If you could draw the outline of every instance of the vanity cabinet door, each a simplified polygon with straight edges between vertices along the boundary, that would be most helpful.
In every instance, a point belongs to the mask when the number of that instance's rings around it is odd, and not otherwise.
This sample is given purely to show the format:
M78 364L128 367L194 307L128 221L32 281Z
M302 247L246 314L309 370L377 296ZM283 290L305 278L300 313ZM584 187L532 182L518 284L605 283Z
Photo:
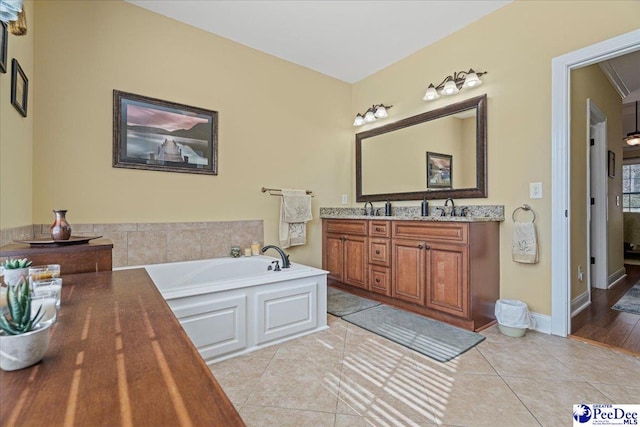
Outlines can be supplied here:
M429 243L426 270L426 307L464 318L469 318L468 257L467 245L461 245L437 243Z
M392 297L409 302L418 304L424 306L425 302L425 269L426 259L428 252L424 248L424 244L414 240L394 239L392 245L392 262L393 266L392 281Z
M343 282L350 285L364 289L368 289L367 282L367 266L368 262L367 258L367 238L360 236L346 235L344 241L344 265Z
M326 233L324 237L323 248L323 269L329 271L328 278L339 281L343 280L344 248L343 239L343 235L340 234Z
M363 236L359 236L331 233L325 233L323 244L323 269L329 271L328 278L347 284L364 289L368 289L367 284L368 257L367 254L367 238Z

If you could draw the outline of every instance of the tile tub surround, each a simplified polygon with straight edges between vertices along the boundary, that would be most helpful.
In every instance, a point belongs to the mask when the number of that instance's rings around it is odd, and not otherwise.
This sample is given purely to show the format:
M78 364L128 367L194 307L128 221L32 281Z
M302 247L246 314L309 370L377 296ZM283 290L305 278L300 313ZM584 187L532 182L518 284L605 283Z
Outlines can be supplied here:
M456 208L466 208L468 212L466 217L438 216L430 216L435 214L436 209L440 210L443 206L429 206L429 217L421 217L421 206L392 206L392 216L364 216L362 207L320 207L320 217L330 219L371 219L404 220L439 221L461 221L466 222L489 221L504 221L504 205L457 205ZM375 206L374 209L380 209L380 213L384 211L384 206Z
M243 248L249 247L254 240L264 244L263 220L240 220L236 221L162 223L92 224L78 224L72 223L73 235L100 235L111 240L114 246L113 253L113 268L121 267L223 257L229 256L231 246L237 245ZM36 224L29 226L0 230L1 245L10 243L15 239L45 238L50 237L49 231L51 224Z

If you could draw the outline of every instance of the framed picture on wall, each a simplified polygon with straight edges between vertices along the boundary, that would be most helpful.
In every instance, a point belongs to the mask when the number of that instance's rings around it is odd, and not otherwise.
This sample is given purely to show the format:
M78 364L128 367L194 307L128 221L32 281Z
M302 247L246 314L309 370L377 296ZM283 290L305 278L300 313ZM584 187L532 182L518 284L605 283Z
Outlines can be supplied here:
M611 179L615 177L615 153L611 151L608 151L608 175Z
M6 73L7 61L7 53L8 35L7 24L3 22L0 22L0 73Z
M11 98L11 103L23 117L27 117L28 84L28 80L18 61L14 58L12 62Z
M452 155L430 152L426 153L427 161L426 159L427 167L427 188L452 188Z
M217 147L218 121L218 112L148 97L114 90L113 95L113 167L173 172L217 175L218 165Z

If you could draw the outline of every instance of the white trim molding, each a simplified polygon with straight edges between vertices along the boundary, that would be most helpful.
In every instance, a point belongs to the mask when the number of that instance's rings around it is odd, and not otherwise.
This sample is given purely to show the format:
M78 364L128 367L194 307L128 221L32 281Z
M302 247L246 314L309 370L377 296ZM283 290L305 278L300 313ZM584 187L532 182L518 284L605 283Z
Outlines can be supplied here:
M571 317L576 315L586 308L591 304L590 294L587 290L583 293L571 301Z
M626 277L626 269L623 267L618 270L612 274L608 276L608 288L611 288L617 284Z
M640 29L639 29L569 53L552 59L552 130L552 183L552 201L551 224L552 246L552 310L550 330L554 335L567 336L570 331L570 218L569 208L570 180L569 153L570 119L570 70L603 61L638 50L640 50Z
M535 327L531 329L544 333L549 334L552 334L551 327L551 316L537 313L533 312L530 312L531 317L535 320Z

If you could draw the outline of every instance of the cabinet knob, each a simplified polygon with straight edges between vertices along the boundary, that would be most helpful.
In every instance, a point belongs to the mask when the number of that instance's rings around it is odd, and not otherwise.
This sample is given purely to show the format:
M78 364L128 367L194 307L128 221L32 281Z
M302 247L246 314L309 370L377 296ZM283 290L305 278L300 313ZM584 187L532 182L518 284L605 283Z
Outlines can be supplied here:
M377 278L375 279L376 283L380 283L380 278Z
M421 244L420 243L417 247L419 248L417 249L423 249L423 245Z
M376 250L375 252L378 256L380 254L380 250Z
M379 232L380 230L381 232L381 228L380 227L376 227L375 230Z
M430 248L430 246L425 243L424 245L424 249L427 250L431 249Z

